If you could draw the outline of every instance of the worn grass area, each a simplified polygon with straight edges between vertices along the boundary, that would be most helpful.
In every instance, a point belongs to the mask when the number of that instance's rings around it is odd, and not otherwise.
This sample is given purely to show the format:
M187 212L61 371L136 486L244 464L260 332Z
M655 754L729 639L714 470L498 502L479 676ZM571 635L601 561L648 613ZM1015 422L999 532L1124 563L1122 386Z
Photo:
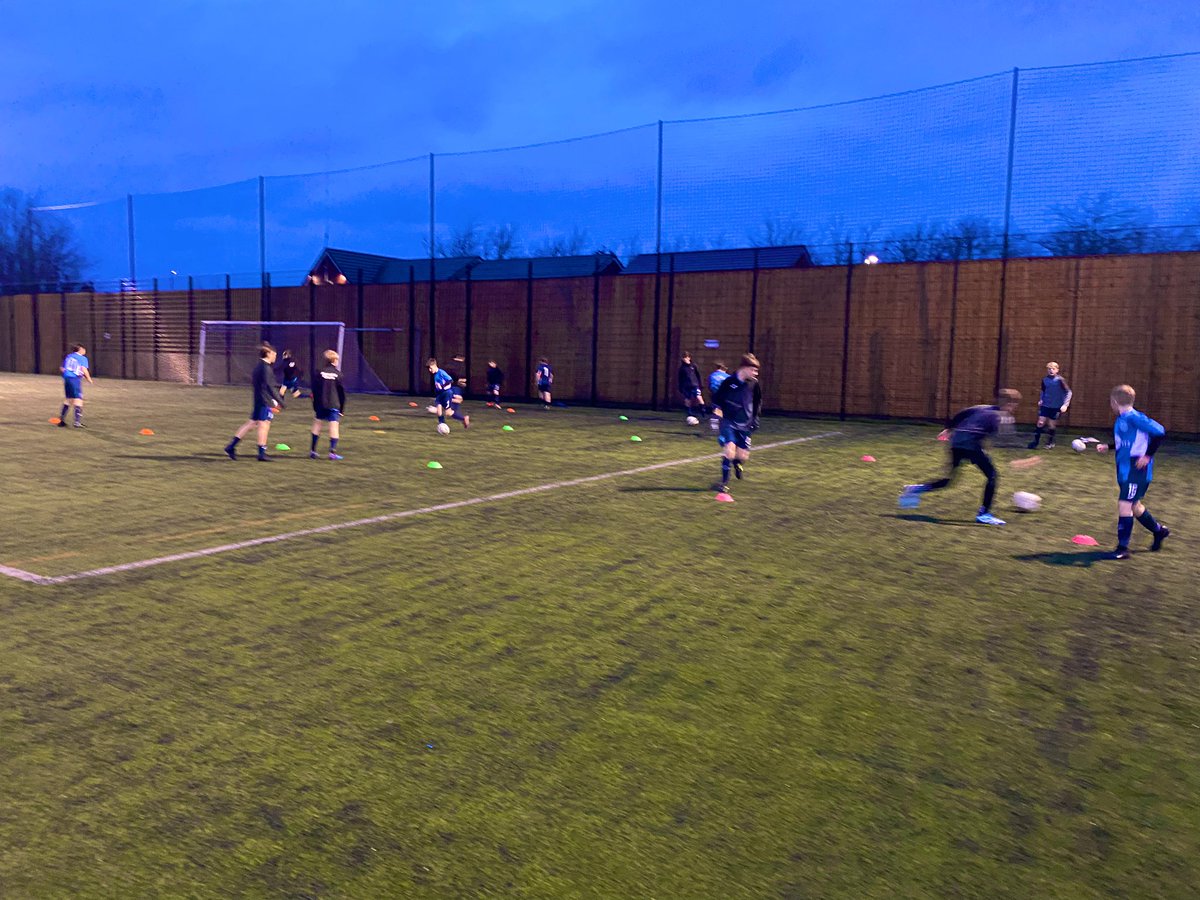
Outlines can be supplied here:
M1190 446L1166 445L1148 503L1176 532L1164 552L1117 564L1069 541L1079 531L1112 545L1115 488L1109 460L1056 450L1039 469L1003 473L1002 497L1021 487L1045 496L1044 510L990 530L971 522L981 480L973 473L914 512L895 509L898 486L938 470L943 452L931 428L773 419L756 438L762 443L837 429L844 435L755 454L731 505L712 502L716 462L705 462L54 587L0 580L0 888L3 896L591 896L602 897L1191 896L1200 877L1200 727L1196 545L1200 460ZM341 464L305 459L306 408L296 401L272 434L297 448L270 466L221 458L219 448L245 411L245 392L108 382L89 391L88 429L55 429L56 379L0 377L0 478L6 497L0 562L50 575L710 452L714 446L671 416L591 410L492 412L474 404L476 428L443 438L405 400L354 398Z

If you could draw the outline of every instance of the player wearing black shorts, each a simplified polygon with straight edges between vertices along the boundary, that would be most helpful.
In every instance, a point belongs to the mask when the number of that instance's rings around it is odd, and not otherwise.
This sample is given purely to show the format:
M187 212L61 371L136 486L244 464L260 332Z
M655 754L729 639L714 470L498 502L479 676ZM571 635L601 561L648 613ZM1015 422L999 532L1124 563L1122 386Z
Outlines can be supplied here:
M340 436L340 421L345 409L345 393L341 378L338 353L331 349L322 354L326 364L317 374L313 381L313 398L314 416L311 434L310 458L316 459L320 458L317 448L322 427L327 425L329 436L330 451L327 457L331 460L340 460L344 458L337 453Z
M762 402L761 388L758 381L760 365L756 356L748 352L742 357L739 367L733 375L723 381L712 400L715 414L721 421L717 439L722 453L722 478L716 489L721 493L728 493L730 469L739 480L743 478L744 466L750 455L752 434L759 426Z
M1055 433L1059 416L1068 410L1073 394L1066 382L1061 376L1059 363L1051 361L1046 366L1047 373L1042 382L1039 398L1038 416L1033 440L1028 444L1028 449L1037 449L1043 432L1047 433L1046 450L1052 450L1055 446Z

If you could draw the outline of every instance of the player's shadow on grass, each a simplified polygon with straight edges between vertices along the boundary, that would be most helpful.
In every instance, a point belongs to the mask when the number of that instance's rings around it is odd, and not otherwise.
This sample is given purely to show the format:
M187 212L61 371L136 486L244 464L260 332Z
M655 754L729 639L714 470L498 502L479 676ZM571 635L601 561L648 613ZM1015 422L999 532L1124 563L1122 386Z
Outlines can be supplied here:
M978 527L976 523L958 520L943 519L928 515L919 513L888 513L881 516L906 521L956 527Z
M228 464L232 462L225 455L215 456L210 456L159 454L113 454L113 458L160 461L165 462L188 462L205 464L220 463ZM254 461L254 457L246 457L247 460Z
M640 487L622 487L618 488L618 492L675 492L698 493L715 493L711 488L699 487L673 486L664 486L660 487L648 486Z
M1015 560L1022 562L1040 562L1047 565L1077 567L1090 567L1096 563L1110 559L1112 555L1111 551L1101 550L1083 550L1081 551L1057 551L1019 555L1014 556Z

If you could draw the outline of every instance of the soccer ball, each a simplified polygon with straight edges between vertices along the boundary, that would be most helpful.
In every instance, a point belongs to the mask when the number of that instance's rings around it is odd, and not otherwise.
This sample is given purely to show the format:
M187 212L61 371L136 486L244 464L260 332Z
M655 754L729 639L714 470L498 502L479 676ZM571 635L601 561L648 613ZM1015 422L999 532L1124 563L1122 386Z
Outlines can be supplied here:
M686 424L690 426L694 426L699 424L699 419L694 416L688 416L685 420Z
M1034 511L1040 508L1042 498L1034 493L1023 491L1018 491L1013 494L1013 501L1016 507L1021 510L1027 512Z
M448 424L444 422L440 422L437 426L437 430L439 434L446 435L450 433L450 428Z
M1084 440L1077 438L1072 441L1071 446L1074 451L1078 453L1084 452L1087 446L1086 442Z

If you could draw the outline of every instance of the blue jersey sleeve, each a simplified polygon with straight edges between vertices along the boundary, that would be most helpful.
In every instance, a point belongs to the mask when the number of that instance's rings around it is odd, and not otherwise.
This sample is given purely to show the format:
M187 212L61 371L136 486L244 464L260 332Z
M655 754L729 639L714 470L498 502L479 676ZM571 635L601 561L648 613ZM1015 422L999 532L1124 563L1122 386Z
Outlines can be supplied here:
M1133 410L1133 416L1134 423L1139 430L1148 434L1153 437L1161 437L1165 435L1165 429L1160 423L1139 411Z

